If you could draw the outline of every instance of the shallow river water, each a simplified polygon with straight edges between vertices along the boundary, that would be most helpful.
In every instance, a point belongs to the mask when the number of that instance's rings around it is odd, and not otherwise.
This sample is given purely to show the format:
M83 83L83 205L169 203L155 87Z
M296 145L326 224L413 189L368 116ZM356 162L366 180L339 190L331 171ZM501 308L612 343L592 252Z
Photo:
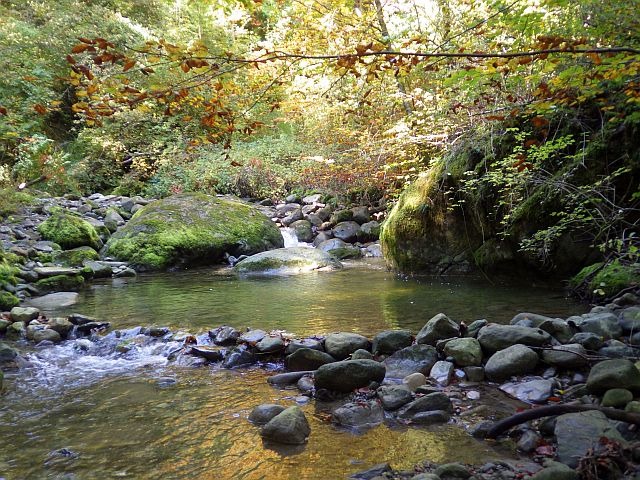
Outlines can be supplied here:
M359 435L332 427L322 405L310 403L303 406L313 430L307 446L287 450L263 444L258 429L246 420L252 408L261 403L295 404L297 391L270 387L265 380L270 371L256 368L229 371L213 366L194 368L167 362L167 354L175 345L149 345L120 354L114 348L113 334L82 349L73 340L59 346L29 350L30 367L6 374L4 394L0 398L0 477L8 480L51 478L80 479L337 479L386 460L397 468L409 468L420 460L482 462L504 454L470 437L456 424L416 429L384 424ZM78 312L112 322L112 329L128 329L141 325L165 326L198 334L218 325L284 330L300 336L350 330L370 336L384 329L407 328L416 331L439 311L467 323L479 318L504 323L521 310L563 317L585 310L562 296L561 290L529 285L493 285L482 279L438 278L400 279L377 263L355 263L341 272L287 277L239 279L226 271L206 270L155 275L95 283L81 294L80 302L70 309L48 312L51 316Z

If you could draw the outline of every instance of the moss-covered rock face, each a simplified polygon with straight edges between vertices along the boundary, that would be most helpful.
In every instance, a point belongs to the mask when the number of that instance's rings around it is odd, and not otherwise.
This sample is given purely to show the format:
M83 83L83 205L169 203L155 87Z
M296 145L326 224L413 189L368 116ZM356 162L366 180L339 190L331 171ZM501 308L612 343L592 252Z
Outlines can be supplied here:
M38 230L44 239L52 241L58 244L65 249L71 249L83 246L88 246L97 250L102 247L102 243L95 228L89 223L71 212L63 210L59 210L54 213L46 220L38 226Z
M285 275L303 273L319 270L336 270L342 268L342 264L329 254L320 250L302 247L296 247L292 248L283 248L257 254L247 258L238 263L234 268L240 274Z
M617 260L606 265L601 262L585 267L576 275L571 280L571 285L580 290L586 290L586 296L601 297L610 297L615 295L627 287L640 285L640 264L622 265Z
M84 246L69 250L59 251L54 251L52 255L52 261L56 262L68 267L81 266L83 265L84 261L97 260L99 259L99 255L92 247Z
M20 303L19 299L14 295L9 292L0 291L0 311L7 311L16 306Z
M85 281L84 277L79 274L74 275L58 275L38 280L35 285L39 292L43 294L52 292L65 291L72 291L79 290L84 285Z
M126 225L118 230L108 241L106 254L132 263L140 270L158 270L174 267L222 263L225 253L236 256L244 254L248 255L283 246L283 239L277 226L256 208L240 201L219 198L197 193L177 195L153 202L138 211Z
M391 267L406 272L426 271L439 273L469 271L473 264L473 253L482 243L477 237L473 228L466 229L464 219L457 213L449 210L440 187L440 169L434 169L425 175L420 177L406 189L382 226L380 239L384 257Z

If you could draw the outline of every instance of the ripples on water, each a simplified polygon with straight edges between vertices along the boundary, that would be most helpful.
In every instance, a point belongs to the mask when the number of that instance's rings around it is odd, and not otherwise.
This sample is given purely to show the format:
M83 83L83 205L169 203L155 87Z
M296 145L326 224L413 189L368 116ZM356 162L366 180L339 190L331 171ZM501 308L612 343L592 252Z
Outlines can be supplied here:
M482 317L505 322L517 311L532 309L536 312L562 316L580 309L550 289L500 287L477 283L444 282L431 279L403 281L380 269L350 269L343 272L298 277L240 280L208 271L146 276L131 281L96 284L82 294L81 303L71 309L114 322L114 328L131 328L117 336L113 333L89 343L85 340L71 341L55 347L33 349L27 356L31 366L6 376L7 390L0 403L0 474L9 480L39 478L91 479L118 478L149 479L336 479L385 460L398 468L409 468L420 460L476 462L496 456L484 443L475 441L456 426L405 429L383 425L359 435L337 429L325 422L321 403L303 405L313 429L308 445L301 448L276 449L263 445L258 430L246 420L252 408L261 403L295 404L297 391L276 389L266 384L267 371L256 369L229 371L210 366L191 368L167 361L167 355L182 344L175 342L158 342L139 335L135 325L167 325L194 333L224 323L236 326L286 330L303 335L349 329L369 336L385 328L419 329L429 317L440 311L467 321ZM47 455L63 447L77 454L77 458ZM129 352L119 353L115 347L125 341L133 345Z

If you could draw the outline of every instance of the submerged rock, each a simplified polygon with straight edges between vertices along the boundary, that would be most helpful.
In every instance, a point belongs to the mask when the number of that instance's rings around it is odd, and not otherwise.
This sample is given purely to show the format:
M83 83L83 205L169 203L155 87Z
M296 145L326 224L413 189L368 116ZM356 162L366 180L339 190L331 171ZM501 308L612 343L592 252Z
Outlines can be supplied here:
M345 404L334 411L332 415L332 421L338 425L346 427L359 428L366 428L375 426L381 424L384 420L384 413L383 409L379 403L375 401L369 401L367 402L354 402Z
M223 263L225 253L235 256L250 255L266 250L283 246L283 239L276 225L255 207L239 201L214 197L198 193L176 195L150 203L138 211L126 225L118 230L108 241L106 254L131 263L141 269L148 270L166 269L173 266Z
M249 415L248 420L253 423L259 425L263 425L267 423L276 416L285 410L284 406L273 404L263 404L254 408Z
M253 255L237 263L234 268L237 273L244 274L292 274L303 273L320 270L336 270L342 268L341 263L327 253L315 249L302 247L294 247L290 248L282 248Z

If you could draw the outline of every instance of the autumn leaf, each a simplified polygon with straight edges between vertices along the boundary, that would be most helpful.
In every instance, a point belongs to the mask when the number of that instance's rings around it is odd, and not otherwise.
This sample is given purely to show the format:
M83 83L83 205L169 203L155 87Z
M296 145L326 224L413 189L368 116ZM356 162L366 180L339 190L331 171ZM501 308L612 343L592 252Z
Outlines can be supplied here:
M47 113L47 111L46 107L41 104L38 103L33 106L33 108L38 114L43 115Z
M8 114L8 112L6 108L2 106L0 106L0 115L7 116Z
M72 53L76 54L81 53L85 51L89 48L89 45L87 44L76 44L71 50Z

